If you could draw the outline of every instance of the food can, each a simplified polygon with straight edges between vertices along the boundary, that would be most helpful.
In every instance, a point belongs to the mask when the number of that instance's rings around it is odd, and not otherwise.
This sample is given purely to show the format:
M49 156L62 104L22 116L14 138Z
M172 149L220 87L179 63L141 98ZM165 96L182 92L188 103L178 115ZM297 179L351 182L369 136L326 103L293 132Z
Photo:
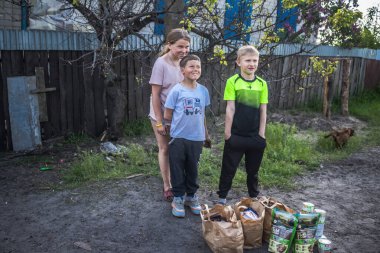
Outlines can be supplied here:
M318 240L318 249L319 253L331 253L331 241L327 239L323 238L322 240L322 238Z
M301 211L303 213L313 213L314 211L314 204L313 204L309 202L303 202L303 207Z
M326 215L326 211L321 209L315 209L315 212L320 214L320 218L319 218L317 226L316 235L315 234L316 239L317 239L321 238L323 234L325 221Z

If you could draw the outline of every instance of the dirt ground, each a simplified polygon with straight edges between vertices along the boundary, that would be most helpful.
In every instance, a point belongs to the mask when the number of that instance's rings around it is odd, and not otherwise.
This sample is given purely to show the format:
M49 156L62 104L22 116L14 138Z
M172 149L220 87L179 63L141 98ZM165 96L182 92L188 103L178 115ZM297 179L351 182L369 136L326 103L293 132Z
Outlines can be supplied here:
M161 199L161 178L142 176L121 180L100 182L74 189L56 190L52 186L61 182L59 170L63 167L65 162L60 158L72 156L72 149L66 148L57 152L48 153L56 162L53 170L39 171L40 162L25 162L25 157L12 154L1 154L0 163L0 252L156 252L210 252L202 236L200 218L188 212L185 219L174 218L170 212L170 204ZM343 160L322 165L314 171L296 179L300 186L297 190L287 192L276 189L262 189L262 195L275 197L298 211L302 206L302 202L306 201L314 203L316 207L326 210L327 214L324 234L333 242L334 252L346 253L351 252L379 253L378 240L380 233L380 212L378 207L380 203L380 146L364 149ZM306 119L301 115L285 115L273 114L269 120L295 124L302 129L316 128L327 131L337 124L363 128L363 123L353 118L347 119L338 118L331 121L315 118ZM202 202L212 205L211 201L217 199L216 193L205 189L201 186L199 193ZM235 203L245 192L231 191L228 202ZM267 244L263 248L247 251L252 253L267 252Z

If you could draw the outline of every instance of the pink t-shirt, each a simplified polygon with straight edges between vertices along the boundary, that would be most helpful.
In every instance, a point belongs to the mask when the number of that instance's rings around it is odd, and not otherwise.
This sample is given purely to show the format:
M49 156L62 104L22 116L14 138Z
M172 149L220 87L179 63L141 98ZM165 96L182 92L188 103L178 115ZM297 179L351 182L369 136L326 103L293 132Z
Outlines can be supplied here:
M152 74L149 83L157 85L162 85L160 96L161 104L161 110L163 116L164 109L164 105L168 94L172 87L179 82L183 81L183 76L180 70L180 68L175 66L167 61L164 56L160 56L155 62L152 70ZM149 117L156 121L155 113L153 109L152 100L152 95L150 101L150 108Z

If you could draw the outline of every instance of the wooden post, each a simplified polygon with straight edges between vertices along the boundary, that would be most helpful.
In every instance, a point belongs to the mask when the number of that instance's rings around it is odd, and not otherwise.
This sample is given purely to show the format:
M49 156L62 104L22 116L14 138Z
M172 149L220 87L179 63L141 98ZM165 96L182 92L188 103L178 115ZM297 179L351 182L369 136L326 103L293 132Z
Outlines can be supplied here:
M323 103L323 116L330 120L331 117L331 107L333 95L333 91L332 87L333 83L331 76L326 76L324 80L324 84Z
M328 76L325 76L323 86L323 116L326 117L327 117L328 107L328 96L329 90L328 83L329 79Z
M351 61L348 59L344 59L343 62L343 71L342 76L343 76L341 92L341 112L343 116L349 116L349 111L348 107L349 101L349 89L350 91L349 84L350 69Z

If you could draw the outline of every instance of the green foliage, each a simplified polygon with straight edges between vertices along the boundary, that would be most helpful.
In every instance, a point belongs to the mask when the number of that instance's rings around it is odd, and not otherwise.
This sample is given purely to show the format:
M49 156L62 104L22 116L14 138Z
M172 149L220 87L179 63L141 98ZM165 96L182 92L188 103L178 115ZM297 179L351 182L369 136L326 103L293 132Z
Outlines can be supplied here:
M379 49L380 49L380 36L378 37L375 36L368 28L364 27L361 33L360 43L359 43L358 47L362 48Z
M144 119L139 119L131 121L125 122L124 127L123 125L123 130L125 136L130 137L136 136L147 135L152 134L153 132L150 120L147 118L142 118Z
M369 48L374 49L380 49L380 11L379 7L374 6L368 9L368 14L366 17L365 23L362 31L361 36L359 47Z
M351 9L347 6L343 5L336 6L331 6L331 14L328 18L328 28L321 32L322 40L322 44L330 44L328 45L350 48L354 47L358 45L360 40L360 22L362 18L362 13L355 9Z
M309 58L312 64L313 68L316 72L321 74L323 77L332 75L336 69L339 61L324 60L319 58L320 57L311 57Z

